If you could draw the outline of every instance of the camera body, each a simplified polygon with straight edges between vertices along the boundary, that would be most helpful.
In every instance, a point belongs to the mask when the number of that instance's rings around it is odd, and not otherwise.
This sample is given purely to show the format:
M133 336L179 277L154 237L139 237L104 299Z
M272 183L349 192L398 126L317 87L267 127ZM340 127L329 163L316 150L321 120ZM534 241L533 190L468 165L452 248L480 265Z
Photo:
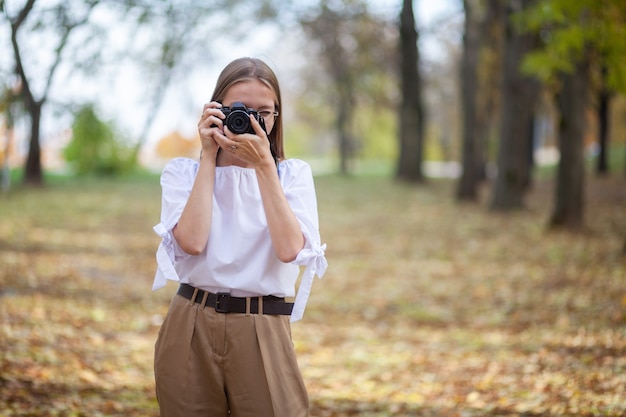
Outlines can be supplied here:
M228 127L230 131L236 134L251 133L255 133L249 118L249 115L253 115L254 117L259 123L263 129L267 134L264 120L255 109L247 108L242 102L234 102L231 107L224 106L220 109L225 116L224 124Z

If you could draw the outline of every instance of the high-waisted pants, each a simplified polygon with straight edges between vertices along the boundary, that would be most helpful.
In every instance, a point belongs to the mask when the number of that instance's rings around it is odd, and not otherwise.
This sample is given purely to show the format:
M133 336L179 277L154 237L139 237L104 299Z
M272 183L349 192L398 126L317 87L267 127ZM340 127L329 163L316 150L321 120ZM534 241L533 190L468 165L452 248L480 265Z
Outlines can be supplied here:
M296 359L288 316L256 314L219 313L209 306L203 308L179 295L175 295L156 342L154 363L157 397L162 417L308 417L308 397Z

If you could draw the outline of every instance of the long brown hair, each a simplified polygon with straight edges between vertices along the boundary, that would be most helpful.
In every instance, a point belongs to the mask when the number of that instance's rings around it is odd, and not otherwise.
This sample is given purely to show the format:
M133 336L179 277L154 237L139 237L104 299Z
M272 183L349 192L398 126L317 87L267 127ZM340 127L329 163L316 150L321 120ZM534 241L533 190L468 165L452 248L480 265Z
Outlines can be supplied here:
M222 71L218 78L212 97L212 101L222 102L229 88L237 83L248 80L258 80L268 86L274 93L276 97L275 110L279 112L273 126L272 131L268 134L268 138L278 159L284 159L282 112L281 106L282 100L278 80L274 72L266 63L261 60L256 58L244 57L235 60L228 64Z

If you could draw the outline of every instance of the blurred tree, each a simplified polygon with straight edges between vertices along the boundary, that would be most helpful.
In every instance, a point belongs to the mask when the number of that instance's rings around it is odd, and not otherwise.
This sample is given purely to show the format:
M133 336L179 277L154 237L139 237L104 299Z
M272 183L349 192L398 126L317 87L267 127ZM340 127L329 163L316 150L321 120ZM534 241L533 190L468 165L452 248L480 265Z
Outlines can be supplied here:
M573 72L568 72L561 75L562 86L557 99L560 113L559 128L559 136L560 162L558 168L555 206L550 222L552 226L564 226L570 229L577 229L583 226L584 200L584 139L586 132L587 109L590 90L590 66L588 61L584 58L577 61Z
M340 172L345 175L351 171L350 164L355 156L359 141L355 124L355 112L359 104L367 104L381 108L388 105L389 98L396 90L390 91L384 79L388 78L397 61L397 51L389 47L393 26L388 22L370 13L364 0L335 1L331 0L322 0L318 6L298 11L298 20L306 35L319 47L318 55L329 81L329 88L321 89L330 96L324 102L324 106L331 110L339 145Z
M601 64L599 86L597 97L598 103L597 107L598 129L598 139L599 151L597 160L596 171L599 175L607 174L609 170L608 156L609 152L609 137L610 115L610 106L612 97L615 93L607 86L607 81L608 71L606 63Z
M534 0L522 2L515 0L506 0L506 9L503 72L501 108L501 124L498 151L497 166L497 174L491 208L495 210L507 210L523 208L523 198L529 182L532 153L534 109L538 98L539 85L536 79L524 74L520 70L524 56L536 47L536 35L532 33L521 33L514 25L513 15L531 6Z
M210 2L199 2L195 0L164 0L157 2L150 0L130 0L134 12L132 25L136 34L146 30L150 32L149 45L138 42L133 44L130 52L136 62L145 68L146 80L146 103L149 109L133 153L135 160L147 138L150 130L158 115L166 95L174 80L187 78L191 69L210 65L210 57L216 44L232 42L243 43L256 33L249 28L252 21L256 26L275 19L282 5L276 0L244 0L240 1L222 0L214 0Z
M550 221L550 226L577 229L583 227L584 219L584 170L583 137L585 129L586 110L590 108L591 78L594 71L606 71L606 88L619 92L626 92L626 4L623 0L543 0L520 16L519 21L522 28L540 33L544 43L541 49L528 55L524 62L524 70L539 77L544 81L558 88L558 100L560 112L559 137L560 158L555 191L555 205Z
M399 47L401 60L400 65L401 101L400 105L399 138L400 145L396 175L399 179L416 182L423 182L425 178L422 170L425 124L425 110L423 102L423 85L420 70L420 58L418 44L419 35L416 26L412 0L404 0L399 22L400 34L400 40Z
M65 2L42 9L38 19L32 20L28 26L27 19L35 13L35 0L28 0L22 7L15 11L9 9L8 5L4 0L0 5L0 11L3 17L10 25L12 50L15 63L15 70L20 79L21 89L19 93L30 118L30 139L29 150L24 175L24 182L28 184L40 185L42 181L42 172L40 138L40 132L42 108L49 98L49 93L56 73L71 35L79 27L86 24L93 9L97 5L97 0L85 1L77 7L72 3ZM45 32L49 37L53 32L56 45L52 52L52 63L45 69L40 65L36 71L29 72L25 65L25 55L22 46L22 41L27 31L36 31ZM34 73L39 74L44 82L40 92L35 91Z
M100 120L95 111L93 105L86 105L81 107L76 114L72 128L72 139L64 151L64 156L78 175L94 174L99 175L116 175L132 169L134 161L130 158L130 150L118 140L119 136L112 124Z
M498 94L501 89L502 60L504 31L504 5L502 0L463 0L465 14L461 78L463 133L462 145L463 151L461 159L463 168L457 187L457 200L476 201L478 186L486 175L487 148L490 129L497 119L499 102Z
M465 12L463 42L463 52L461 66L461 97L463 104L461 108L463 122L462 143L463 147L462 156L462 171L457 190L457 199L473 201L477 199L477 188L479 180L479 168L477 164L480 147L478 143L476 124L477 124L477 114L478 76L477 76L479 56L480 25L478 21L476 6L477 1L463 0L464 14Z
M8 22L11 30L11 43L15 70L21 82L20 94L30 121L30 140L24 178L25 183L42 184L40 132L43 107L49 100L55 77L63 61L73 69L88 69L92 76L102 65L94 65L110 58L114 63L129 58L146 68L145 82L150 84L147 104L150 108L140 137L133 154L135 159L157 114L172 79L182 71L198 65L198 56L206 57L210 42L206 39L225 39L219 35L227 30L232 39L246 40L248 25L233 25L231 19L223 19L224 15L231 13L240 23L253 18L258 24L275 16L274 0L232 2L227 0L216 0L209 3L199 3L194 0L122 0L69 0L47 1L28 0L20 6L1 0L0 5L0 23ZM124 51L118 54L107 43L108 23L96 22L92 15L96 8L116 21L117 26L129 25L132 30ZM148 39L147 44L140 39Z

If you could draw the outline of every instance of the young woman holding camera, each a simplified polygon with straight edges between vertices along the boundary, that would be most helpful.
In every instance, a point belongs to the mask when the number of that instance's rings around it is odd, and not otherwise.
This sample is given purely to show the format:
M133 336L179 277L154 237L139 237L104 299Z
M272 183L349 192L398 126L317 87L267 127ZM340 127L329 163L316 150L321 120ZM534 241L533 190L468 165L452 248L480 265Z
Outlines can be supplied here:
M169 162L161 174L162 196L161 222L154 229L163 238L157 253L158 267L153 289L164 287L168 278L180 283L159 334L155 348L155 373L157 396L162 417L272 417L308 416L308 396L299 370L291 337L290 322L302 317L314 275L323 276L327 265L320 240L316 196L310 166L302 160L284 158L281 95L276 75L262 60L243 57L228 64L220 74L210 103L204 105L198 128L202 149L200 162L180 157ZM294 304L286 302L285 297L295 296L295 285L301 266L306 266ZM249 126L238 131L248 118Z

